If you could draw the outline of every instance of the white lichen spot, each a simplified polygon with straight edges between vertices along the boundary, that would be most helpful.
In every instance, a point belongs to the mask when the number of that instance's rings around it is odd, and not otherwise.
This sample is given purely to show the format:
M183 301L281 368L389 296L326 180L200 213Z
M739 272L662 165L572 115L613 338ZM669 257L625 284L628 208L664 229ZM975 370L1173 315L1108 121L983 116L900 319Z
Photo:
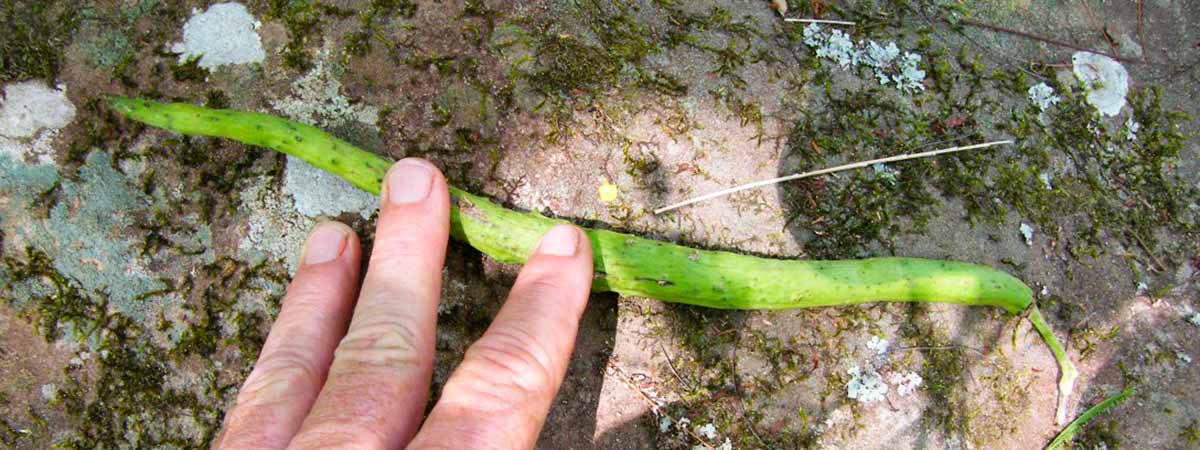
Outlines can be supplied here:
M803 29L803 40L806 45L812 48L816 48L822 45L825 41L825 35L822 27L816 23L811 23Z
M1053 187L1051 175L1047 172L1042 172L1038 176L1044 187L1048 190L1053 190Z
M713 424L709 423L701 426L696 426L694 430L698 435L706 439L711 440L717 438L717 432L716 428Z
M1200 313L1194 313L1189 319L1190 322L1194 325L1198 327L1200 327Z
M873 351L878 355L882 355L887 353L889 346L889 341L873 335L866 344L867 348Z
M914 92L920 90L924 90L924 86L923 82L926 75L925 71L918 67L922 56L907 51L898 63L899 73L895 74L892 78L896 85L901 91L908 92Z
M48 383L41 386L40 390L42 398L47 402L51 402L57 399L59 390L56 384L52 383Z
M239 243L239 254L250 259L268 257L283 261L290 274L295 272L300 254L308 232L316 222L312 219L297 212L290 197L282 195L272 184L270 177L260 177L239 194L241 202L250 212L248 220L248 231Z
M1056 104L1061 100L1059 96L1055 95L1054 89L1043 82L1032 86L1028 89L1028 98L1031 103L1037 107L1039 111L1044 112L1052 105Z
M1127 141L1134 141L1138 138L1137 134L1140 130L1140 123L1137 122L1131 114L1124 124L1123 130Z
M1020 234L1022 235L1027 246L1033 246L1033 236L1034 230L1031 225L1026 223L1022 222L1019 227Z
M889 42L887 46L883 46L874 41L869 41L866 46L864 64L871 68L878 81L883 85L888 85L892 78L887 73L886 69L892 65L900 55L900 51L894 42Z
M871 40L856 42L852 41L848 35L839 29L826 33L822 27L814 23L807 26L803 32L803 40L806 45L814 49L817 57L830 60L843 69L854 67L867 68L882 85L893 85L901 91L909 93L924 90L924 79L927 73L920 68L921 56L910 52L902 52L894 42L883 44Z
M841 68L846 69L857 59L857 50L848 35L840 30L834 30L827 38L822 46L817 49L817 56L835 61Z
M176 43L171 47L171 52L179 54L180 63L199 56L198 66L209 70L224 65L256 63L262 62L266 56L257 30L262 25L249 12L244 5L234 2L213 4L205 11L193 10L193 15L183 27L183 41Z
M1128 90L1128 74L1125 68L1118 62L1106 56L1088 52L1076 52L1072 57L1074 74L1088 92L1086 100L1104 116L1114 116L1118 114L1126 102L1125 98Z
M326 47L319 51L313 67L309 72L292 83L293 96L287 98L271 102L272 107L291 119L324 128L336 127L355 121L372 126L378 122L379 110L373 106L352 104L349 99L341 94L342 85L333 72L330 61L330 49Z
M665 415L660 418L659 427L660 433L664 433L669 431L674 422L673 421L670 416Z
M379 208L379 197L359 189L340 177L315 167L295 157L288 156L283 189L284 193L292 197L296 211L308 217L333 216L348 212L357 213L366 220Z
M1190 356L1182 352L1176 351L1176 355L1178 359L1182 364L1187 365L1191 364L1193 360Z
M872 165L873 172L875 176L885 181L891 185L895 185L897 181L896 177L898 172L897 170L883 163L877 163Z
M59 130L69 124L75 118L76 108L67 97L65 86L51 88L41 81L26 81L5 86L4 95L0 102L0 155L7 155L17 160L34 159L37 164L46 164L52 162L53 150L51 146L53 139L59 134Z
M864 372L859 366L852 366L847 372L851 378L847 386L847 393L848 397L864 404L872 403L884 399L889 389L888 385L883 382L882 378L876 370L869 368Z
M923 378L919 375L910 371L904 374L896 373L890 373L889 380L896 388L898 395L903 396L908 396L915 392L923 383Z

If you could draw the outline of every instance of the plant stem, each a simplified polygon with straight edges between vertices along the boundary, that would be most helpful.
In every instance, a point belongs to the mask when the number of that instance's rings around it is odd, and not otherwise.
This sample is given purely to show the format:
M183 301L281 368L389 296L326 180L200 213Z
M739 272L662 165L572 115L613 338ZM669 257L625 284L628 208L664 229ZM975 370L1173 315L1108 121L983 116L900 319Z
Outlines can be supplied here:
M1122 403L1129 397L1136 393L1135 388L1131 386L1125 388L1119 393L1106 399L1098 404L1090 408L1064 428L1046 448L1048 450L1056 450L1063 447L1066 443L1073 439L1080 429L1096 416Z
M1030 322L1050 348L1058 364L1060 371L1057 408L1056 409L1056 424L1060 425L1065 422L1067 413L1069 397L1071 396L1078 373L1076 368L1058 339L1054 336L1053 331L1043 317L1036 305L1031 305L1029 316Z

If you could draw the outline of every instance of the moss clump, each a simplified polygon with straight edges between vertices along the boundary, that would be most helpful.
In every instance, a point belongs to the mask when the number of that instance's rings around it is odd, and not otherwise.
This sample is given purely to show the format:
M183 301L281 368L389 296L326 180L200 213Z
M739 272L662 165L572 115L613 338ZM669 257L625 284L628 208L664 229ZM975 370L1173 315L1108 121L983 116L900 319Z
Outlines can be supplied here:
M944 330L930 320L928 313L928 305L914 304L905 306L908 325L901 328L902 337L914 341L913 346L930 349L921 351L923 362L920 375L924 381L924 389L929 395L930 403L924 412L922 419L932 428L940 430L950 437L963 438L967 436L969 420L967 408L969 403L965 389L967 356L961 346L947 345L950 341Z
M192 320L173 324L184 326L182 335L174 344L163 347L152 333L168 333L174 326L163 317L158 325L137 323L108 308L104 293L88 293L72 280L54 269L47 255L30 249L22 258L4 257L4 270L14 283L44 284L49 288L12 305L34 320L48 343L65 337L62 330L69 330L73 341L87 342L96 359L95 370L85 370L83 364L72 364L63 369L67 381L49 406L63 413L74 425L74 432L63 436L42 436L38 439L59 439L54 445L61 448L180 447L205 447L213 440L221 422L224 408L245 372L261 349L267 312L243 312L234 307L252 292L274 285L266 294L267 311L277 309L285 276L264 265L252 266L226 257L189 273L169 292L182 300L191 299L186 308L193 310ZM195 382L179 383L180 375L190 373ZM225 363L196 366L196 359ZM2 297L11 302L15 297L6 291Z
M811 239L803 238L806 252L813 257L831 259L863 256L862 251L877 246L892 250L891 236L905 232L920 232L938 203L930 193L928 184L936 172L932 161L908 161L896 172L865 170L783 186L784 204L789 208L792 222L813 235ZM929 133L929 117L903 106L889 93L877 88L860 91L840 91L826 85L826 108L805 111L789 135L788 154L798 159L800 164L787 167L784 172L792 173L900 153L899 149L911 149L914 142L921 142L921 134ZM952 155L941 162L947 166L940 171L950 174L966 173L969 169Z
M283 62L284 66L292 69L304 71L311 69L313 65L311 58L307 50L308 45L322 36L321 20L326 17L343 18L350 16L349 11L312 0L268 0L268 16L283 23L289 34L289 40L283 51Z
M1105 448L1113 450L1123 449L1121 435L1119 431L1119 422L1116 420L1106 420L1093 422L1085 426L1084 430L1072 443L1073 448L1086 449L1090 449Z
M177 81L182 81L203 82L208 76L208 71L198 65L202 56L198 55L189 58L183 62L174 64L170 67L173 78Z
M51 288L48 294L42 295L30 302L35 323L42 335L49 341L61 338L65 330L78 335L71 338L86 337L104 325L109 316L107 304L90 301L76 283L57 271L48 255L35 249L26 249L23 259L5 255L2 262L12 283L35 282L41 283ZM3 295L4 299L16 308L24 307L26 302L16 303L18 299L13 295Z
M1160 88L1134 89L1129 96L1134 121L1142 127L1135 139L1111 125L1084 101L1081 89L1057 85L1065 100L1044 114L1024 100L1029 78L1019 70L987 72L978 58L961 46L955 56L923 37L917 45L927 57L931 82L929 93L901 96L885 88L866 88L833 79L832 69L815 62L813 100L792 129L786 154L795 163L783 165L787 174L841 163L1012 136L1017 141L1013 146L895 164L895 177L881 177L867 170L783 186L785 207L810 256L825 258L854 257L890 250L892 236L904 233L922 234L925 222L946 199L962 204L970 223L1004 223L1013 211L1053 239L1061 239L1075 257L1097 256L1105 251L1105 235L1119 239L1126 248L1140 249L1155 272L1168 272L1192 250L1186 243L1200 239L1200 208L1195 207L1200 190L1177 169L1186 136L1179 128L1189 117L1162 108ZM1156 238L1164 231L1181 238L1163 243ZM1053 80L1053 72L1045 68L1034 75Z
M1200 420L1192 420L1190 424L1183 428L1177 438L1189 447L1192 447L1200 443Z
M82 19L80 8L72 2L49 1L0 0L0 54L0 83L33 78L52 80L57 76L63 62L63 52Z
M387 45L391 45L387 39L379 35L381 21L385 22L394 17L410 18L414 16L418 5L408 0L372 0L366 10L359 14L360 29L350 34L346 39L345 47L348 54L355 56L363 56L371 51L373 41L381 42Z

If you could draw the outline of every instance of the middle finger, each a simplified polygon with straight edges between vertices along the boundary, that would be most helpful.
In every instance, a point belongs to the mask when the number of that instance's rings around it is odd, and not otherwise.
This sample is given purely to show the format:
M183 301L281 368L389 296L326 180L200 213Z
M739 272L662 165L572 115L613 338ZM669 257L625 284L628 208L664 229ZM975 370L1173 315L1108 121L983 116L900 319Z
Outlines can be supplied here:
M442 268L449 232L449 198L445 179L435 167L423 160L407 159L397 163L389 170L381 198L382 208L367 274L348 332L337 348L328 379L300 433L292 443L294 447L398 448L409 442L419 424L428 395L434 349L434 334Z

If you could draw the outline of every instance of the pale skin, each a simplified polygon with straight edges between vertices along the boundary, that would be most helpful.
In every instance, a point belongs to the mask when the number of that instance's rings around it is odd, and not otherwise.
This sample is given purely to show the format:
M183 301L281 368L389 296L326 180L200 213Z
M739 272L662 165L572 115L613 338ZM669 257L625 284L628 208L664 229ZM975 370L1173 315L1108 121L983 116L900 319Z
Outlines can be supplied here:
M381 210L370 260L360 285L361 247L353 230L337 222L319 223L308 238L299 266L255 366L242 387L214 447L225 449L255 448L448 448L461 449L532 448L563 379L590 289L593 272L591 248L580 228L560 224L545 234L519 274L506 302L484 335L469 348L428 417L424 417L433 365L437 306L449 229L449 198L446 180L436 167L424 160L409 158L396 163L389 171L381 194Z

